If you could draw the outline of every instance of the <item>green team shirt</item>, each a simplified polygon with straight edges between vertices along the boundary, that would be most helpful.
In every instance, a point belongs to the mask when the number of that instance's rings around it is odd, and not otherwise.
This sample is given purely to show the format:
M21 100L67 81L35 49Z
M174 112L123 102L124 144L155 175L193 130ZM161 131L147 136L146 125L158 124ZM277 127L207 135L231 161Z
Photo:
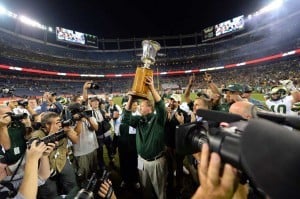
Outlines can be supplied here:
M141 157L145 159L149 159L153 158L159 154L160 152L164 150L164 128L166 120L166 116L167 116L164 102L161 100L155 103L155 108L156 114L152 113L145 116L132 116L131 111L125 110L123 120L122 118L122 123L126 123L131 126L137 130L136 139L137 152Z
M215 110L223 112L229 112L229 107L230 109L231 104L227 103L223 103L218 105L214 108L212 109Z

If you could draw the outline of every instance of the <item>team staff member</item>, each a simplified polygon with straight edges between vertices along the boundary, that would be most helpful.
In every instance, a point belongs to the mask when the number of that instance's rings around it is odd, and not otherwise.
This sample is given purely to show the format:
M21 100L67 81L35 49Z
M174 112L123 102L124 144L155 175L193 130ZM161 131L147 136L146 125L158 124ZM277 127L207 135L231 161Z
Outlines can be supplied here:
M133 102L133 96L130 96L127 104L125 108L123 120L122 122L126 123L136 129L136 141L138 157L138 165L140 177L141 182L145 189L144 191L145 198L151 197L151 188L153 187L157 198L164 199L166 198L166 187L167 167L166 160L164 154L164 127L166 120L166 112L165 105L163 101L158 93L154 87L153 78L151 77L147 77L145 82L148 86L153 98L155 102L155 106L150 100L142 100L140 110L141 116L132 116L131 111L131 106ZM153 113L155 108L156 114Z

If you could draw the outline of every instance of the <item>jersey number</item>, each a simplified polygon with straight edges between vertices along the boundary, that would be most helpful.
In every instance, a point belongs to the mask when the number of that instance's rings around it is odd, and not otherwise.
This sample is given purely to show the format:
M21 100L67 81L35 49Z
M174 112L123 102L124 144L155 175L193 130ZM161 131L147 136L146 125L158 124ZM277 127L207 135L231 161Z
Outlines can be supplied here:
M287 105L282 104L277 106L277 110L275 110L275 105L272 105L271 108L272 112L280 113L285 114L286 114L287 109L286 106Z

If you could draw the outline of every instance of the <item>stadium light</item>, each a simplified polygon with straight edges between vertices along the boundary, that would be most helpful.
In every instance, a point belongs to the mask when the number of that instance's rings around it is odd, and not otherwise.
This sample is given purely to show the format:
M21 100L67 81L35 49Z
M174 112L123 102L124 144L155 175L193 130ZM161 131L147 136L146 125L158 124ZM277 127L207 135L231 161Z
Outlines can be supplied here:
M49 26L48 29L49 32L52 32L53 30L53 28Z
M6 14L6 9L2 6L0 4L0 14Z
M36 27L41 29L46 30L46 26L41 24L38 22L29 18L24 16L20 16L19 19L21 22L27 25L29 25L33 27Z
M283 0L275 0L269 4L261 9L255 13L255 16L263 14L279 8L282 6L283 2Z

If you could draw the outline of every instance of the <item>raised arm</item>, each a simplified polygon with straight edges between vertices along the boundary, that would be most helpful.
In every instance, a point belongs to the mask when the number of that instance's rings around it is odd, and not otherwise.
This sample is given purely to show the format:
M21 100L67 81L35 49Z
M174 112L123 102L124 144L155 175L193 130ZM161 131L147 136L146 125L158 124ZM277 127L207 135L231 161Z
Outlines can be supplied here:
M38 185L38 162L42 155L47 149L47 147L42 141L40 144L36 145L37 141L33 141L32 145L31 145L30 149L27 149L26 154L26 162L24 176L22 183L20 187L19 192L24 198L29 199L36 199L37 195Z
M161 97L157 91L154 86L153 77L151 76L146 76L146 82L145 80L146 86L147 84L152 95L155 102L159 102L161 99Z
M88 81L86 82L85 82L83 86L83 90L82 95L83 95L83 99L86 103L88 100L88 89L89 89L92 82L93 81Z
M214 83L213 83L212 79L212 75L205 72L204 77L203 77L206 82L207 82L208 86L214 94L219 94L221 97L221 94L216 84Z
M191 101L190 96L191 89L195 81L195 74L191 75L193 76L190 76L188 85L187 86L185 90L184 97L185 101L188 103L192 102Z

